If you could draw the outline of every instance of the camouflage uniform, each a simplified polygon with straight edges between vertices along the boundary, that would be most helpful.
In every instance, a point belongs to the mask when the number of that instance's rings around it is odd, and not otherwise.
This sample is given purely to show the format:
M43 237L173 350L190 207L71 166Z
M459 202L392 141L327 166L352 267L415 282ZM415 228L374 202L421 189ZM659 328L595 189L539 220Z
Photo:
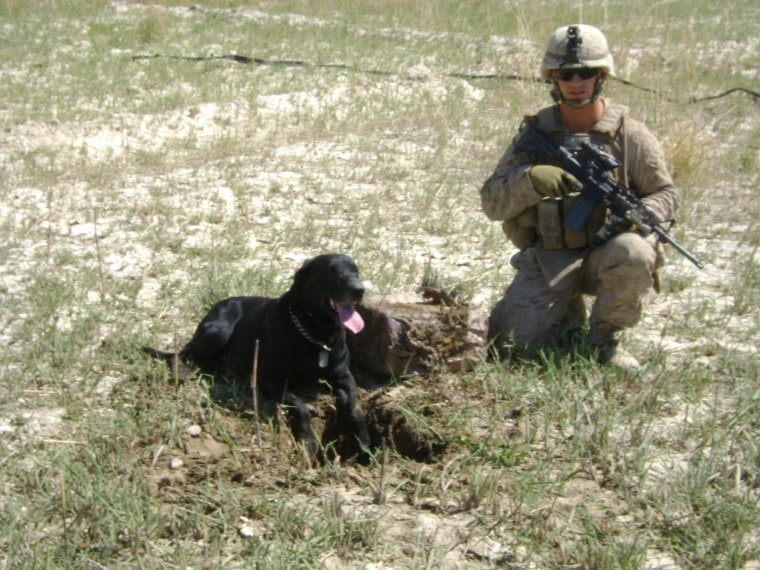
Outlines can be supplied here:
M580 237L554 223L561 233L547 244L545 217L542 208L558 201L539 195L526 172L541 160L519 149L526 125L535 122L539 128L557 142L570 148L577 143L562 125L557 104L525 118L525 123L506 151L492 176L485 182L480 191L483 210L490 219L501 221L507 237L520 250L510 260L517 273L503 297L492 310L489 323L489 335L501 342L512 342L531 349L557 339L569 330L582 326L587 318L583 295L595 296L589 319L591 342L600 345L611 340L618 331L636 324L640 319L643 307L656 293L656 271L663 261L661 247L653 236L645 237L631 230L619 233L599 247L589 248L588 241L605 221L606 211L602 203L591 215ZM668 172L659 143L643 123L629 117L627 107L606 102L603 116L586 136L620 161L621 166L610 174L634 190L647 206L663 220L671 219L679 205L679 195Z

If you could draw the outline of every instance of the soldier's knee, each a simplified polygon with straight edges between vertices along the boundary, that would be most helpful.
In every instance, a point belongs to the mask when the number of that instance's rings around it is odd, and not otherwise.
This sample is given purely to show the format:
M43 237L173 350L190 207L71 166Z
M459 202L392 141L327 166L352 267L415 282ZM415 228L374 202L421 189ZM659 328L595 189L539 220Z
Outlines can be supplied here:
M636 232L623 232L610 239L604 246L605 251L606 265L609 267L616 267L624 264L630 266L639 266L651 272L654 270L657 258L657 252L654 246L649 239Z

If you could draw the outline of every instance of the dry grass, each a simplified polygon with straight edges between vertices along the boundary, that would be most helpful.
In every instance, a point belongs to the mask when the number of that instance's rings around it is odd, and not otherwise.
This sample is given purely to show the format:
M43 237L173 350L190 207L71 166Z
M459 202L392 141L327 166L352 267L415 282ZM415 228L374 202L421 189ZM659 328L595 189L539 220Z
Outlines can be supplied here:
M685 100L740 85L757 91L757 7L752 3L666 2L642 8L635 3L270 2L254 8L243 2L86 2L51 0L40 4L0 2L4 42L0 43L0 433L0 565L5 568L323 567L328 568L755 568L760 562L758 497L760 416L757 351L760 293L757 108L750 96L738 94L689 106ZM411 290L431 271L463 290L477 309L488 310L510 280L509 248L499 228L481 213L477 189L493 167L523 116L549 101L545 86L531 82L453 78L452 72L533 74L547 35L559 24L580 20L602 26L613 43L620 76L661 95L610 82L608 96L623 101L660 136L684 199L675 236L709 263L702 273L671 252L662 294L627 340L648 365L644 375L632 381L588 362L582 339L538 361L505 366L485 362L469 375L409 379L381 394L397 404L399 418L438 444L433 461L421 463L390 449L367 467L338 463L310 469L285 432L263 425L264 449L256 445L250 411L220 407L208 379L176 387L164 369L140 355L139 345L180 346L206 307L221 297L244 293L280 294L304 257L336 249L356 257L371 294ZM234 54L344 66L250 66L222 60L131 59L153 53L185 56ZM330 413L317 401L315 415Z

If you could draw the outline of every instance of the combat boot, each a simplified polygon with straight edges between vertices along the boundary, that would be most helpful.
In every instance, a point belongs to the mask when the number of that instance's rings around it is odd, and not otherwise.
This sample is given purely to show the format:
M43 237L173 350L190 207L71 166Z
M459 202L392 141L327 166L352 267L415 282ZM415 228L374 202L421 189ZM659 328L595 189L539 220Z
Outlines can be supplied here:
M601 364L608 365L631 374L636 374L641 368L639 361L632 355L622 348L619 341L612 330L592 326L588 336L591 343L597 350L597 361Z

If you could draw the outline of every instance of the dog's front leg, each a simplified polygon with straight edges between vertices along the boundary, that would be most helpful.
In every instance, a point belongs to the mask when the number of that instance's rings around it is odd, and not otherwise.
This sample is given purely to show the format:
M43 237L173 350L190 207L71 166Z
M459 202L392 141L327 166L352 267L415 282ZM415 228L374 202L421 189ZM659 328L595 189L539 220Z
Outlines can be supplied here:
M307 407L302 400L290 392L286 392L283 397L283 406L286 417L296 441L303 442L306 446L310 459L323 463L324 459L322 448L311 426L310 415Z
M370 444L369 432L366 415L360 402L358 396L358 392L354 378L350 374L342 377L336 382L335 387L336 406L340 420L343 424L348 426L360 445L360 456L366 459Z

